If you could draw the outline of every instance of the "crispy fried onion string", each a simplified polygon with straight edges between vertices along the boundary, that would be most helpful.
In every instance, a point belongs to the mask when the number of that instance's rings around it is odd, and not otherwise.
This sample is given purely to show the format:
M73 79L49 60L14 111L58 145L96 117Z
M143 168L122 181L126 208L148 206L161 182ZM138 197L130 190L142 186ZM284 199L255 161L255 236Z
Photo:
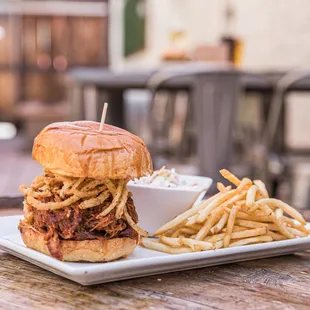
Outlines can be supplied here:
M109 198L110 194L108 191L104 191L96 197L85 201L81 202L80 207L82 209L91 208L97 206L101 204Z
M82 178L73 178L56 175L46 172L46 175L39 176L34 179L30 187L23 185L20 186L20 190L25 196L25 202L38 210L55 210L65 208L77 203L81 209L86 209L95 207L101 205L111 197L113 200L96 218L102 218L106 216L115 209L115 216L117 220L123 217L134 230L141 235L147 236L147 232L138 227L133 220L127 210L126 202L130 194L126 187L127 180L112 180L108 179L102 180L98 180Z
M121 218L124 212L124 211L126 204L128 195L128 191L127 191L126 187L123 187L123 191L121 197L120 196L120 201L117 206L116 209L116 218L119 219Z
M27 195L26 198L27 203L39 210L55 210L70 206L71 205L76 202L80 199L78 196L72 196L69 198L63 201L59 202L53 202L43 203L37 199L30 195Z
M120 180L117 189L117 191L110 206L98 215L97 218L103 217L107 215L109 213L119 204L121 195L123 191L124 185L124 181L122 180Z
M111 180L107 179L105 181L104 179L104 184L106 185L108 189L111 193L113 197L116 195L116 190L115 186Z
M148 233L142 229L137 225L134 222L129 214L127 210L127 206L124 211L124 214L125 218L130 226L139 234L143 236L148 236Z

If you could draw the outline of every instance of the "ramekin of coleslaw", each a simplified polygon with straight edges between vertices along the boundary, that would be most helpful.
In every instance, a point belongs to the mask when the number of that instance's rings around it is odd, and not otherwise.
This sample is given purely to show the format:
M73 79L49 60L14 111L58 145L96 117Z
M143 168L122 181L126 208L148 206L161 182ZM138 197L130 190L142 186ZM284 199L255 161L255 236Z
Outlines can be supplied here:
M159 170L155 171L152 175L133 180L128 183L127 187L133 194L136 209L139 216L139 225L151 234L165 223L174 217L190 208L194 204L199 202L204 196L212 183L212 179L207 177L197 176L183 175L176 173L175 169L167 169L163 167Z

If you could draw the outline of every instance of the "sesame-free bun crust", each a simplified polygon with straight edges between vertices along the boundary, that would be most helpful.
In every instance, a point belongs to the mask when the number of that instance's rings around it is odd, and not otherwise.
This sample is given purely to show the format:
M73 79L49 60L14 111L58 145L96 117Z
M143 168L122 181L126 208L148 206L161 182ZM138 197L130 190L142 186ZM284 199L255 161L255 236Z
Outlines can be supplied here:
M109 125L104 125L102 133L99 130L100 123L88 121L77 121L75 122L63 122L53 123L44 128L35 139L32 154L33 158L41 164L45 169L57 174L72 177L84 177L98 179L132 179L151 174L153 170L151 158L146 146L141 139L125 130Z
M126 238L114 238L102 241L98 240L73 241L69 240L60 240L60 245L59 250L63 257L63 261L78 262L104 262L113 261L119 258L127 256L131 254L137 245L137 243L134 239ZM40 233L31 227L32 226L26 227L25 226L21 228L21 235L24 242L27 247L47 255L51 256L45 240L44 239L44 234Z

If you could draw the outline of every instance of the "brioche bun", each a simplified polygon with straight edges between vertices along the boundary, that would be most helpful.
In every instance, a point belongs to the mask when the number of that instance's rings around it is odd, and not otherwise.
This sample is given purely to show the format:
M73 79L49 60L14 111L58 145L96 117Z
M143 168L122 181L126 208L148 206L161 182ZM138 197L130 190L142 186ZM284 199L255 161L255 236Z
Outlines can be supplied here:
M63 257L63 261L76 262L104 262L113 261L122 257L125 257L131 254L137 245L137 241L130 238L114 238L102 241L98 240L86 240L82 241L60 240L60 245L59 250ZM22 239L27 247L47 255L52 256L48 248L47 243L44 238L44 234L37 231L31 226L24 226L20 228Z
M129 179L138 178L152 173L153 171L151 158L146 146L141 139L125 130L109 125L104 125L103 131L99 131L100 124L96 122L86 121L78 121L74 122L65 122L53 123L44 128L35 139L32 154L33 158L37 161L47 170L53 173L71 177L84 177L98 179Z

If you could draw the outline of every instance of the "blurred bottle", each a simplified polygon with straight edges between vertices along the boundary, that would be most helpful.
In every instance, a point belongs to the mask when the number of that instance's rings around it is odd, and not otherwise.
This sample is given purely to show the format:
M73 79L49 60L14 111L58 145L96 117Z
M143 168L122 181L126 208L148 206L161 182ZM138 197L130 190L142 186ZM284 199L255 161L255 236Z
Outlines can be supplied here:
M231 35L223 35L221 39L221 43L227 46L228 52L228 60L237 67L240 67L242 63L243 53L243 44L242 40L238 39L238 38Z
M233 64L238 67L242 65L243 51L244 45L242 40L233 34L233 24L235 17L235 11L232 5L229 0L226 0L224 18L224 33L222 37L221 38L221 43L225 45L227 47L228 51L228 60Z

